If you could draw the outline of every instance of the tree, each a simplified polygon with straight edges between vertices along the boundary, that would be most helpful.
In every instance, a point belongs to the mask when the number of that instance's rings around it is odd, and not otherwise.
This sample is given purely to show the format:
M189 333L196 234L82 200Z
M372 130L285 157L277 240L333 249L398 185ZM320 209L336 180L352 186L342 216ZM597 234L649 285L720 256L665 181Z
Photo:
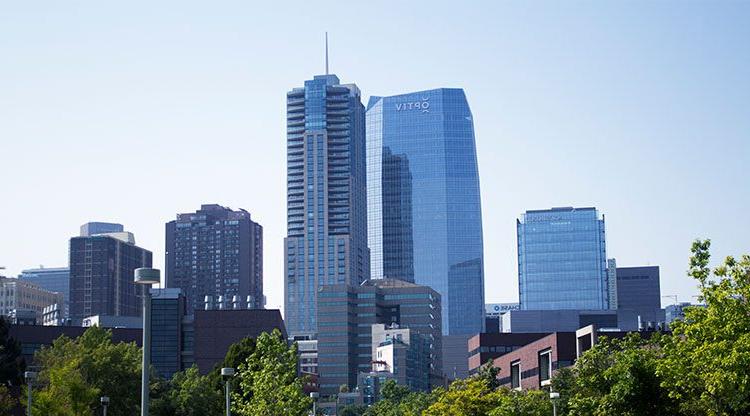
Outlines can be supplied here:
M233 394L233 409L237 414L249 416L262 415L270 415L301 416L306 415L312 404L312 400L303 393L303 380L297 377L297 350L296 343L289 347L276 328L272 334L264 333L259 336L256 342L255 350L238 369L239 388Z
M660 353L654 341L644 340L637 334L632 334L621 340L611 340L602 336L596 345L582 355L577 361L573 371L558 372L553 379L553 385L561 395L561 414L614 415L632 416L647 415L671 415L675 413L675 402L669 398L667 390L662 387L662 381L656 373L656 368Z
M367 409L366 416L420 416L434 401L434 394L419 392L413 392L406 386L399 385L392 379L386 380L380 392L381 399L376 403Z
M460 379L453 382L446 391L442 392L434 403L429 406L423 413L424 416L481 416L488 415L490 411L497 407L501 404L501 392L497 391L492 391L485 381L477 377L462 380Z
M493 360L489 360L481 366L474 377L477 377L484 380L484 381L492 391L496 389L501 385L497 377L500 371L500 368L494 366Z
M174 416L188 416L217 415L222 413L224 402L224 396L221 390L217 390L210 382L210 377L200 375L196 366L194 366L182 372L176 373L170 383L170 390L169 395L174 411Z
M141 349L133 343L113 343L111 339L111 331L97 327L88 328L82 336L74 340L63 336L54 341L52 347L46 347L37 352L35 360L40 367L39 382L40 387L34 406L36 414L67 415L69 411L76 415L89 415L95 409L99 408L99 396L104 395L109 396L111 401L108 410L109 416L131 416L139 406Z
M744 255L738 260L729 256L712 273L709 267L710 255L710 240L693 242L689 274L700 283L700 301L705 302L705 308L697 307L685 308L685 320L672 322L673 337L663 337L661 344L663 355L657 366L657 373L663 380L663 386L669 390L669 396L680 404L680 411L686 415L745 415L750 413L750 342L750 255Z
M353 405L347 405L342 407L337 413L338 416L363 416L367 410L367 406L361 405L351 404Z
M20 343L9 335L10 323L4 316L0 316L0 384L8 386L19 386L23 384L23 376L26 366L25 361L21 353L21 347Z

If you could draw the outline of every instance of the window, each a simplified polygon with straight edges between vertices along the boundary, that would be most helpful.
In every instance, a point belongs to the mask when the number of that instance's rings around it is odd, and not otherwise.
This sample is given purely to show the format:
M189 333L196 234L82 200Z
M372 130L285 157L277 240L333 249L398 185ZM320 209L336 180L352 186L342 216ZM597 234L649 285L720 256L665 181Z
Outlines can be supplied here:
M539 352L539 374L540 386L545 386L551 383L552 364L551 353L551 349L547 349Z
M515 389L519 389L521 388L520 381L520 361L515 361L517 362L511 363L511 388Z

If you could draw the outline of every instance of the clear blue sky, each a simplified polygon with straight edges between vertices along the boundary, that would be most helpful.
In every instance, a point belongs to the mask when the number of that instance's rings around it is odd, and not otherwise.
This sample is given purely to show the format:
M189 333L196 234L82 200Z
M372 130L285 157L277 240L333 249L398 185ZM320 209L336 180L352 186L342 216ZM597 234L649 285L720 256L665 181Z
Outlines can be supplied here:
M515 220L522 211L557 206L596 206L607 216L608 252L621 265L661 265L663 295L675 294L687 301L697 290L685 274L690 243L696 237L712 237L716 257L750 251L750 180L748 174L750 144L750 1L713 1L435 2L328 2L46 1L0 2L0 262L11 275L34 265L58 266L67 264L67 241L86 220L119 221L135 234L138 244L153 250L157 267L163 267L164 223L207 202L245 208L265 227L265 285L270 308L283 304L282 241L285 231L285 92L324 70L323 32L330 31L331 69L345 82L357 82L365 98L437 87L464 87L474 113L483 203L486 301L516 301L517 293Z

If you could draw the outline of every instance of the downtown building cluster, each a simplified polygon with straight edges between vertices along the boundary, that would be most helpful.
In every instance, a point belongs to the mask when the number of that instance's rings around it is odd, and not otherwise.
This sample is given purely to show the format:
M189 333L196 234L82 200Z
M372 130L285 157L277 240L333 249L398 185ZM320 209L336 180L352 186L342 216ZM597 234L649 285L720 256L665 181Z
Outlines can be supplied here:
M472 113L463 89L443 88L386 96L371 96L366 106L356 84L342 84L336 75L319 75L286 93L287 213L283 276L273 278L284 286L284 320L278 310L266 310L263 288L263 228L248 212L207 203L194 212L181 213L165 224L165 287L151 289L153 366L165 378L194 364L204 372L221 359L231 343L276 328L299 346L300 372L312 380L308 387L323 396L345 398L369 405L379 398L379 387L388 378L423 392L468 375L491 358L503 370L502 381L512 387L543 386L555 369L569 365L605 331L614 334L660 327L664 321L657 266L621 267L607 253L604 216L592 207L567 207L526 211L517 222L519 303L485 305L482 218L478 166ZM133 282L134 269L152 266L152 252L136 245L135 236L118 223L87 223L69 243L69 267L26 269L18 279L0 279L0 311L15 318L14 334L27 346L27 355L67 330L76 335L83 325L138 329L145 290ZM21 323L44 324L51 328L44 334ZM133 332L122 329L118 339L138 339ZM29 287L45 293L24 296Z

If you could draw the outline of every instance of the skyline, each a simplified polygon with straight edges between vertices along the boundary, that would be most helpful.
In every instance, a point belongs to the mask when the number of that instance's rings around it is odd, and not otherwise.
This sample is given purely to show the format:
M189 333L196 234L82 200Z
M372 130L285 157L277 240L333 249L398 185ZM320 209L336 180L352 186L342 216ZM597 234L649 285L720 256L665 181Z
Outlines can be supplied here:
M691 241L700 237L712 238L715 260L746 251L750 220L744 213L750 199L745 163L750 159L748 105L750 94L745 78L750 52L743 43L750 35L743 22L750 13L750 4L634 3L565 8L549 2L533 12L510 4L486 4L482 10L455 10L447 4L413 2L396 11L357 4L345 12L302 5L303 17L226 1L209 12L189 3L177 11L165 4L67 6L50 2L43 10L23 4L3 5L0 20L0 54L8 60L0 68L0 149L6 174L1 178L0 263L9 277L40 264L51 267L67 266L68 241L85 221L115 221L134 233L138 245L154 252L154 265L164 270L164 224L180 213L210 202L247 211L265 228L264 281L269 309L283 304L283 241L285 225L285 92L324 71L323 32L329 31L332 73L361 87L363 99L441 87L464 88L474 116L484 222L486 302L518 301L515 221L524 211L559 206L594 206L606 216L608 256L616 258L620 267L660 265L663 295L677 294L685 302L698 290L685 274ZM377 33L397 34L380 41L350 15L366 17L379 24ZM335 28L324 27L322 15L341 18ZM453 23L458 36L440 29ZM236 192L237 182L249 189L244 194ZM417 17L427 24L412 24Z

